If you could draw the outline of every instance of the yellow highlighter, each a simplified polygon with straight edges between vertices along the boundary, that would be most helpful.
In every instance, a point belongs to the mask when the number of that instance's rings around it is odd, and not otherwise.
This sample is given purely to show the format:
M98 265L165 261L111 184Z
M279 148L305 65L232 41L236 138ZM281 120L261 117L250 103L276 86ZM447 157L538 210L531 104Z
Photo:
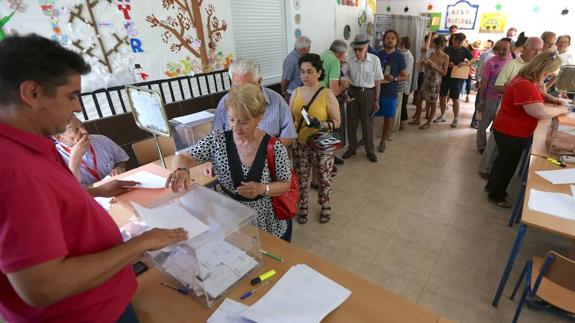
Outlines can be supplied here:
M546 157L547 160L557 166L562 167L566 167L563 163L553 158L548 157L547 159Z
M275 270L271 270L251 280L251 285L255 285L259 283L268 279L274 275L275 275L276 271Z

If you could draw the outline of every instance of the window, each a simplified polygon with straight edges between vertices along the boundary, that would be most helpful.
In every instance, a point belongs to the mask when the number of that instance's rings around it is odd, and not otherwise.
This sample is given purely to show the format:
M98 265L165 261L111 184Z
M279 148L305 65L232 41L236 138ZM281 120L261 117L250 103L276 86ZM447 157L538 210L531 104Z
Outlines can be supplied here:
M287 49L285 7L284 0L231 0L230 2L232 13L232 27L235 45L235 58L250 58L255 60L260 64L260 68L264 85L276 83L280 82L281 78L283 61L287 53Z

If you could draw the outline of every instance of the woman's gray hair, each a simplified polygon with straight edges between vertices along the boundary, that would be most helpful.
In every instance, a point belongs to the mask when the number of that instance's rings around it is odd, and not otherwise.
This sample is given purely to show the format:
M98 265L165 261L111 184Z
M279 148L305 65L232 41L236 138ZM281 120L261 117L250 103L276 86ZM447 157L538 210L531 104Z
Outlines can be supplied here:
M337 54L346 53L347 51L348 46L347 45L344 41L340 40L334 40L331 45L329 49L333 52Z
M311 41L308 37L304 36L302 36L298 38L297 39L295 42L294 47L296 50L300 50L304 48L308 48L311 47Z
M251 59L239 58L232 63L229 68L228 72L231 78L234 74L241 75L251 74L253 76L253 80L256 81L260 80L261 76L260 71L260 66L255 60Z

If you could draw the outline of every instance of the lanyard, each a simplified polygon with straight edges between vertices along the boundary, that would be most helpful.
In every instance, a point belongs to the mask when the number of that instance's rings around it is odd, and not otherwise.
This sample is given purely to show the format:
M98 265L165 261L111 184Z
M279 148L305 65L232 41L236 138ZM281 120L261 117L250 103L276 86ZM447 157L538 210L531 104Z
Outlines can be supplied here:
M88 167L84 160L82 158L81 165L97 180L95 181L99 181L102 179L101 178L98 172L98 168L96 155L94 150L92 146L90 144L89 148L92 155L92 159L94 166L94 168L92 168ZM68 159L70 155L70 148L67 147L63 145L60 145L65 151L68 155Z

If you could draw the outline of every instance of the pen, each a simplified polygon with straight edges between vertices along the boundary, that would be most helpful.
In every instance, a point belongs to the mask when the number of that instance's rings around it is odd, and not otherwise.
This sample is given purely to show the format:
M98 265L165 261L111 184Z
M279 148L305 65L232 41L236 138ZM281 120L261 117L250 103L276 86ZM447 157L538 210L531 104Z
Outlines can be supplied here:
M163 286L174 290L181 294L186 295L189 293L189 289L185 287L180 287L178 288L163 282L161 282L162 287Z
M276 271L275 270L271 270L251 280L251 285L255 285L275 275Z
M281 257L277 256L262 249L260 249L260 251L262 254L267 256L278 261L283 262L284 259Z
M563 167L567 167L563 163L553 158L547 157L546 159L550 162L557 166Z
M240 296L240 300L242 300L250 296L254 293L259 289L265 286L271 282L271 280L267 280L269 281L265 281L264 283L250 291L247 292Z

